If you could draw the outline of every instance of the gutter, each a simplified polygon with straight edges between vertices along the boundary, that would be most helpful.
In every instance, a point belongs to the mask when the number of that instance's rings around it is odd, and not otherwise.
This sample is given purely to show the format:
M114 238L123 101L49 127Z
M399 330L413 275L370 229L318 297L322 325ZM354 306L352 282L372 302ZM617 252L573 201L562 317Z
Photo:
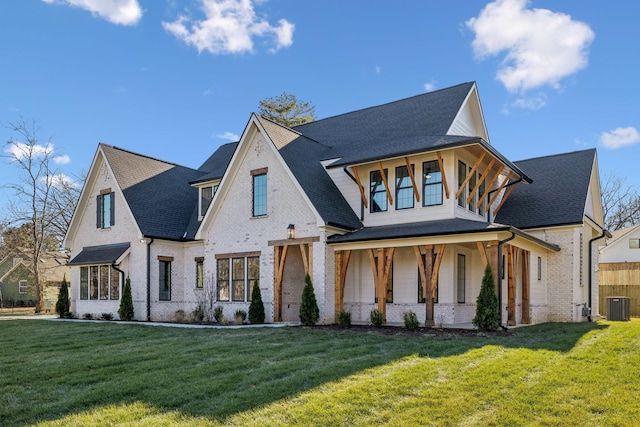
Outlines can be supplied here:
M353 175L348 171L348 165L343 167L343 171L360 187L360 185ZM360 221L363 221L364 219L364 205L362 201L360 201L361 209L360 217Z
M593 238L589 240L588 257L589 257L588 264L589 271L588 272L588 304L587 308L588 310L587 317L589 322L593 321L591 315L592 309L592 276L593 272L592 259L592 251L593 253L592 243L597 240L601 239L605 237L610 238L612 237L611 233L607 230L603 228L602 230L602 234Z
M505 239L498 242L498 270L497 274L498 292L498 298L500 317L500 326L503 330L507 328L503 326L502 317L503 312L502 309L502 273L504 270L502 248L503 244L512 240L516 237L516 233L510 229L511 236Z
M150 268L150 257L151 245L155 240L152 238L146 238L151 240L147 241L146 262L146 274L147 284L146 282L147 292L146 305L147 321L151 321L150 313L151 305L150 290L151 292ZM142 238L145 239L145 237Z

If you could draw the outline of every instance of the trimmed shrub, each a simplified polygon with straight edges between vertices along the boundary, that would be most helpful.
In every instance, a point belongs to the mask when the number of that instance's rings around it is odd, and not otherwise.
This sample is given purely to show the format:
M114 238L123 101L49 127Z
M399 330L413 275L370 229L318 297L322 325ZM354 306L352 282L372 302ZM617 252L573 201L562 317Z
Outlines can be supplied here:
M214 319L215 319L217 323L222 324L224 320L223 307L224 306L219 305L214 307Z
M381 313L378 309L372 309L370 313L370 322L372 326L377 327L382 327L384 321L383 317Z
M204 312L204 308L199 304L194 310L192 314L194 321L199 323L203 322L205 314Z
M345 328L349 328L351 325L351 313L347 311L343 310L339 313L339 326Z
M305 280L305 284L302 295L302 300L299 312L300 319L303 325L308 326L314 326L319 319L319 310L310 276L306 273Z
M66 275L65 275L61 284L59 293L55 309L60 318L66 318L70 310L70 302L67 282L66 281Z
M130 321L134 319L134 309L133 305L130 279L131 278L127 277L125 283L119 309L118 308L118 313L120 320L126 321Z
M243 324L247 317L247 312L243 310L239 309L235 311L234 315L234 319L237 324Z
M260 324L264 323L265 319L265 312L264 305L262 300L260 287L258 282L256 282L253 287L251 297L251 303L249 309L248 317L251 324Z
M490 331L497 330L500 326L501 319L497 296L495 290L494 280L491 266L487 263L484 274L480 291L476 303L476 315L472 321L475 326L481 331Z
M93 317L91 313L86 313L83 315L83 319L89 320L93 319Z
M113 320L113 314L111 313L102 313L101 315L101 319L104 320L109 321Z
M415 331L419 329L420 323L417 317L416 313L412 312L413 311L409 311L404 313L404 320L405 328L410 331Z

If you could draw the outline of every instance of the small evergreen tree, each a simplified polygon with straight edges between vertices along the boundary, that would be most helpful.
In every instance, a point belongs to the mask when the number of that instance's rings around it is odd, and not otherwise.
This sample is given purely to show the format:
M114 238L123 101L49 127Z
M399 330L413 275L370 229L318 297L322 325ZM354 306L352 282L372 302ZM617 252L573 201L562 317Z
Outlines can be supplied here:
M252 324L260 324L264 323L265 319L265 314L264 305L262 300L260 287L258 282L256 282L253 287L251 297L251 302L248 315L249 317L249 322Z
M305 280L305 286L302 295L302 300L299 312L301 322L306 326L314 326L319 319L319 310L310 276L306 273Z
M60 318L68 317L68 314L70 310L70 303L67 283L66 280L66 275L65 275L61 284L59 293L55 309Z
M475 326L481 331L490 331L497 330L500 326L501 316L497 296L495 290L493 274L490 266L488 263L485 270L480 292L477 299L476 306L476 315L472 321Z
M130 281L130 277L127 277L125 283L118 313L120 320L130 321L134 319L134 311Z

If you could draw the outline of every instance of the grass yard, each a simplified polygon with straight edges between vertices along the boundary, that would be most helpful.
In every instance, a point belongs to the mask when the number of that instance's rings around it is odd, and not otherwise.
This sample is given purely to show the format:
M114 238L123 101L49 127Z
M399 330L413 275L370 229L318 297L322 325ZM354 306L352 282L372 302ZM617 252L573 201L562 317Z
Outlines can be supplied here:
M238 425L243 426L314 425L444 425L539 425L632 426L640 421L640 318L627 322L603 322L595 324L549 324L517 329L512 337L407 336L305 328L190 329L92 322L87 323L38 320L0 320L0 425L128 425L139 426L176 425Z

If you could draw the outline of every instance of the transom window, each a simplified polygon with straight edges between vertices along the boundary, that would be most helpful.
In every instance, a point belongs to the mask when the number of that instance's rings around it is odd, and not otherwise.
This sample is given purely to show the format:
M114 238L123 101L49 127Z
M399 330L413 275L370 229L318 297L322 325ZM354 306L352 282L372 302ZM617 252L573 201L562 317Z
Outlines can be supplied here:
M118 300L120 297L120 273L110 265L94 265L92 266L84 266L80 267L80 300Z
M228 257L224 256L217 259L217 301L247 302L251 300L251 293L254 286L258 285L260 274L260 260L259 255L255 256L230 256Z
M381 173L378 169L370 172L370 199L371 201L370 212L383 212L388 210L386 188ZM384 169L384 173L385 181L387 178L387 169Z
M423 163L423 206L443 205L443 191L442 176L438 161L429 161Z
M396 209L405 209L414 207L414 197L412 181L410 174L414 174L414 168L412 164L410 173L406 165L404 166L400 166L395 168L396 192Z

